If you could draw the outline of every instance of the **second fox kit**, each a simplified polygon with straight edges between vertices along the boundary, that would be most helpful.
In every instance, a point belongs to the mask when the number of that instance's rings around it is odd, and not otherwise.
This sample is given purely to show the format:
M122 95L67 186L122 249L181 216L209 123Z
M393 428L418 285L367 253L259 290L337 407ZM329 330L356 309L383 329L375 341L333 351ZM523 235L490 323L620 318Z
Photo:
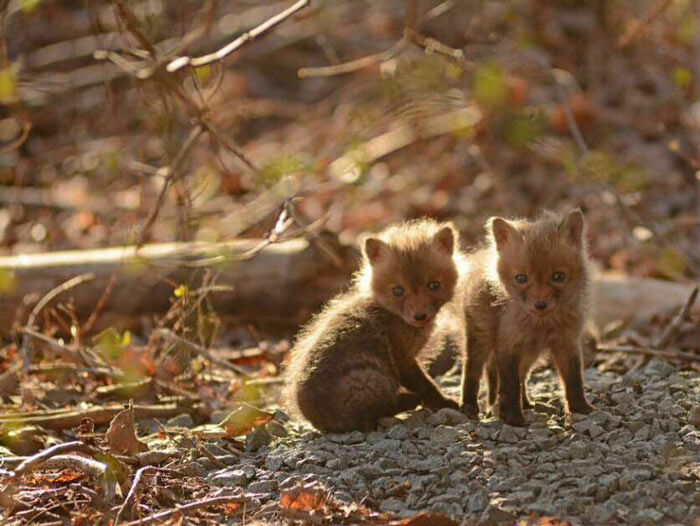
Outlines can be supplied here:
M523 407L529 407L524 381L533 365L543 352L548 350L559 373L570 412L588 413L593 409L586 399L583 387L580 341L583 328L588 279L588 267L583 214L577 210L565 215L546 212L536 221L491 219L488 224L491 246L472 255L470 272L465 281L465 308L467 320L467 343L462 386L462 409L473 418L478 415L477 400L480 380L486 364L488 369L489 401L493 404L498 393L500 419L511 425L524 425Z
M333 299L300 335L294 347L287 375L287 398L304 417L321 431L371 430L376 426L378 418L414 408L421 402L430 407L458 407L455 401L445 398L417 362L417 357L439 339L435 333L443 325L438 317L449 309L444 304L452 300L458 280L457 260L459 256L456 233L451 225L422 220L391 227L377 236L366 239L363 251L363 264L351 289Z

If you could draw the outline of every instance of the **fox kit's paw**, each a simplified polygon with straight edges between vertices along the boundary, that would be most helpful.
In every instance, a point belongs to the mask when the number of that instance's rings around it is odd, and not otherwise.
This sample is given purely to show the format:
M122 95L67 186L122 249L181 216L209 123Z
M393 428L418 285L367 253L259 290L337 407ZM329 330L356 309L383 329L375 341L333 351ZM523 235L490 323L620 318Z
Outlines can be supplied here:
M478 420L479 413L479 409L477 405L471 404L466 404L461 407L461 411L468 417L473 420Z
M519 427L525 427L526 425L524 417L521 411L515 411L511 410L505 411L502 408L500 412L500 417L503 422L512 426Z
M575 404L570 404L569 409L571 413L589 414L591 412L595 410L595 407L591 405L591 404L584 400Z
M436 406L437 409L444 408L449 408L457 410L459 409L459 404L455 401L449 398L444 398L444 399L439 406Z
M416 408L421 402L421 398L416 394L412 392L402 392L397 395L397 408L399 412L409 411Z

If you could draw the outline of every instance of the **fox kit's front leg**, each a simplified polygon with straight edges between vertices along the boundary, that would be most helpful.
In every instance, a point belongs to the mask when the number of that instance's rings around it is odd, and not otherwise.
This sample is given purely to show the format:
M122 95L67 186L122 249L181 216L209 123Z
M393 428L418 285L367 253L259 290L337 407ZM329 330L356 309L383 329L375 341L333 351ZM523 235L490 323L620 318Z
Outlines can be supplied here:
M435 383L431 380L420 366L415 359L411 359L399 364L400 382L407 388L419 395L425 404L429 407L434 409L446 407L457 409L458 405L456 402L444 396L439 390Z
M480 384L485 364L491 354L490 351L491 343L470 333L467 339L467 345L463 363L462 376L462 383L461 406L463 412L472 419L477 419L479 414L478 399Z
M569 412L574 413L588 414L595 408L586 400L583 385L581 350L578 343L574 341L551 350L552 357L556 366L564 390Z
M501 345L496 352L496 365L498 372L498 393L499 415L500 419L506 423L515 426L521 426L525 425L525 421L522 406L521 381L519 372L520 368L520 357L516 348Z

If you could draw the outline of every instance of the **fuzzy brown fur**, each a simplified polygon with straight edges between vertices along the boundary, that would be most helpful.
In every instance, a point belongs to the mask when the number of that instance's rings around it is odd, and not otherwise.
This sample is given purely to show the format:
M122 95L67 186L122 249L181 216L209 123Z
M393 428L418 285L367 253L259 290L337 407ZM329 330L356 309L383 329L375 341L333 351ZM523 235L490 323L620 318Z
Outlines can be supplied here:
M586 414L593 409L584 396L580 342L584 321L589 277L583 215L577 210L566 215L546 212L536 221L490 219L487 226L490 236L490 247L470 255L470 270L465 279L465 307L467 326L467 341L462 382L462 409L473 418L478 416L477 400L480 381L485 365L488 371L489 401L493 405L498 395L500 419L512 425L524 425L523 407L529 406L524 384L530 369L543 352L548 351L560 375L569 411Z
M379 418L414 408L421 402L431 408L457 407L457 403L443 396L418 363L417 358L421 352L443 340L437 333L449 324L441 317L457 315L448 311L458 305L454 300L447 309L442 307L452 300L459 279L457 235L451 224L439 224L427 219L394 226L365 240L362 266L349 291L336 297L300 332L292 353L286 380L286 397L294 409L320 430L336 432L374 429Z

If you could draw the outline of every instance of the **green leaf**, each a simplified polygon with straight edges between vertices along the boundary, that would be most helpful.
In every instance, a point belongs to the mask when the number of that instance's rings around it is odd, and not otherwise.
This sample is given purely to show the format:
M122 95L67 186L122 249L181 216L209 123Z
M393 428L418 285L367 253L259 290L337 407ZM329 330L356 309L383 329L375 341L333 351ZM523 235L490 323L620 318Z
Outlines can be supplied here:
M508 87L506 81L505 75L497 64L490 62L480 66L475 73L473 90L476 100L482 105L486 107L497 107L502 105L506 102L508 95Z
M673 79L676 84L680 87L684 89L690 88L693 84L693 75L691 71L687 68L683 67L677 67L673 72Z
M183 298L189 295L190 291L188 287L184 284L180 284L174 291L174 296L178 298Z
M41 0L20 0L19 4L22 11L28 14L33 12L37 9L41 2Z
M0 71L0 104L11 104L17 102L18 98L17 91L17 77L15 69L11 66L9 66Z
M7 292L11 292L15 288L16 284L16 276L14 272L10 270L4 269L0 269L0 293Z

